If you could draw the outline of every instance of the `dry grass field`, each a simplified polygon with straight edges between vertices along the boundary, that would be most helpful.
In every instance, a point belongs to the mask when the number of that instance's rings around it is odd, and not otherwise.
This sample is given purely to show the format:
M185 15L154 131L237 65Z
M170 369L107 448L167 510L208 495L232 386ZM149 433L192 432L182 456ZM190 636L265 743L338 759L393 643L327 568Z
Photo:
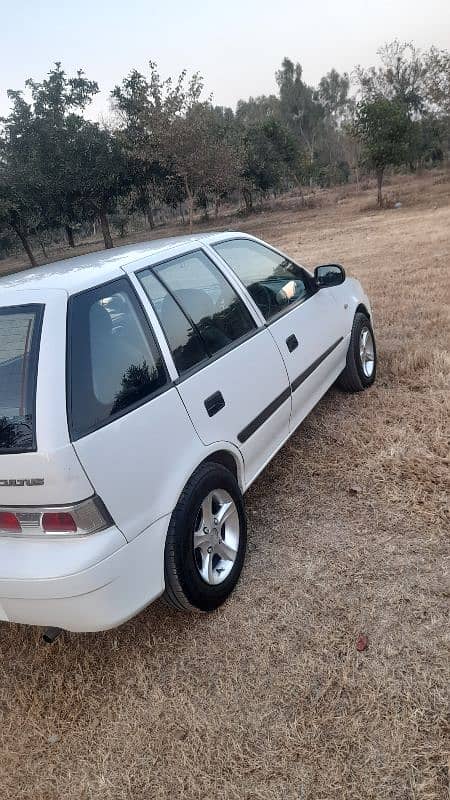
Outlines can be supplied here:
M233 598L211 617L176 614L157 603L117 630L97 635L64 634L53 647L42 646L38 629L0 624L0 800L367 800L444 800L448 791L448 591L446 516L449 468L448 432L450 208L450 181L443 175L404 179L392 189L403 207L379 212L370 207L374 191L330 199L320 208L299 211L288 207L232 224L261 236L309 265L336 259L363 282L373 302L380 363L377 384L363 395L348 396L332 389L248 492L249 550L243 577ZM368 636L368 649L358 653L356 643L360 632Z

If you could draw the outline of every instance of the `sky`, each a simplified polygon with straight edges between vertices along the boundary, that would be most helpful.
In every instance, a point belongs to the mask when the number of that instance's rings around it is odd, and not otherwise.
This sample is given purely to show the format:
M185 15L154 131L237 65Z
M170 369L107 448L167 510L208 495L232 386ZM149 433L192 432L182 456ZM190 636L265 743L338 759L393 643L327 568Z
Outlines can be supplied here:
M202 73L208 93L212 92L215 104L235 107L238 99L277 91L274 75L285 55L302 64L304 79L314 86L330 68L350 72L357 63L367 66L377 63L377 50L383 43L398 38L427 50L431 45L450 49L450 0L295 0L226 0L211 2L196 0L107 0L0 0L0 116L8 112L7 89L21 89L28 77L41 81L54 61L60 61L69 76L81 67L89 78L98 81L101 92L95 99L88 114L92 119L107 118L109 111L109 92L133 67L145 73L150 59L157 62L161 76L176 75L184 68Z

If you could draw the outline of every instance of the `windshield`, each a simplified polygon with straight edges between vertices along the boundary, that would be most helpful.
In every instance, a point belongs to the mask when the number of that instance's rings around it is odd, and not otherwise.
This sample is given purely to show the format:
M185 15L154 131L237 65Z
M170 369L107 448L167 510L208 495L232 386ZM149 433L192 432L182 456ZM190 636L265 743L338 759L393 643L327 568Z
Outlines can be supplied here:
M35 403L38 351L43 307L39 305L21 306L0 308L0 453L24 452L36 450L35 423Z

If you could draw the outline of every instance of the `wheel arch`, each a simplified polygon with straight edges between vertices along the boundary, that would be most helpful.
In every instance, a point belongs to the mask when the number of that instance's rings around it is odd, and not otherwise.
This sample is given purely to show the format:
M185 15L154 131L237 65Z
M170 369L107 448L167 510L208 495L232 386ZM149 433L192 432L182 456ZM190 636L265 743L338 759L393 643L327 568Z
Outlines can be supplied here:
M224 466L233 474L237 481L242 492L244 484L242 464L238 463L237 459L231 451L223 449L219 449L208 454L208 456L198 465L201 466L206 463L218 463Z
M356 308L355 310L355 314L359 312L360 313L364 314L369 320L370 322L371 318L371 315L368 309L363 303L359 303Z
M191 478L200 468L206 464L218 464L223 466L228 469L237 481L240 490L243 495L246 487L245 482L245 469L242 457L238 450L233 451L232 446L228 447L226 442L217 442L215 448L213 444L208 449L202 460L194 460L185 464L185 468L179 476L179 480L172 487L173 490L171 508L169 514L173 513L186 486Z

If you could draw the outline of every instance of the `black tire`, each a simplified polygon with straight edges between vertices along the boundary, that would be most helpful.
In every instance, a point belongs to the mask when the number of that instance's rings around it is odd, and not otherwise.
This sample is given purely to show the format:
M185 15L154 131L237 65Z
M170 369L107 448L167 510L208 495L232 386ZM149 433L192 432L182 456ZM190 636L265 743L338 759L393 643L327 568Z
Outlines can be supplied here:
M357 312L354 318L346 362L346 366L337 381L338 386L345 391L350 392L358 392L367 388L373 384L376 378L377 360L377 356L375 339L372 327L369 319L363 312ZM374 361L372 374L369 377L364 371L360 355L360 337L364 328L368 329L372 337L373 345Z
M227 599L238 582L245 558L247 538L247 526L243 498L236 479L232 473L223 465L214 463L205 463L198 468L186 485L173 512L167 535L165 549L165 592L163 597L167 603L177 609L207 612L213 611ZM210 492L222 489L229 493L235 504L239 521L239 543L235 560L230 573L221 584L211 585L205 582L201 576L195 560L193 536L201 505Z

